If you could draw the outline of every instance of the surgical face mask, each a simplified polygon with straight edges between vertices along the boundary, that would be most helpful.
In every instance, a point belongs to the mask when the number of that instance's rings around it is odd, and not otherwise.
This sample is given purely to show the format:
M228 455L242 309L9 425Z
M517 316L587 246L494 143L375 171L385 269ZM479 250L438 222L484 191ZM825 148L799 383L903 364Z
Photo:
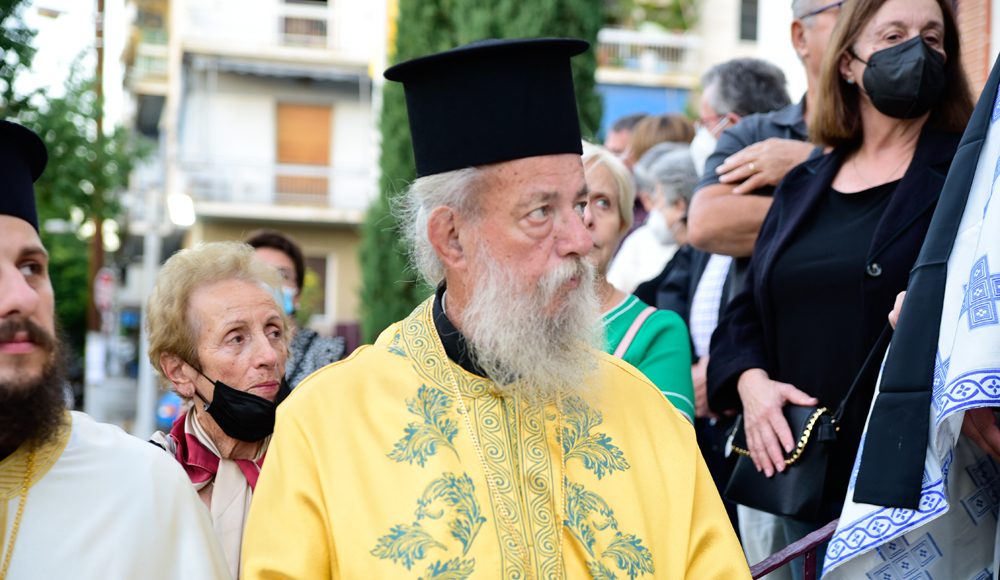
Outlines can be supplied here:
M213 418L226 435L241 441L254 442L262 440L273 432L277 405L285 399L291 390L284 378L282 378L276 398L274 402L234 388L220 381L213 381L198 369L193 367L215 386L213 399L210 404L196 389L195 393L205 404L204 410Z
M918 36L903 43L873 53L867 62L852 54L855 59L867 65L863 75L863 89L868 95L877 110L888 116L901 119L910 119L922 116L939 102L944 92L946 84L945 59L943 55L927 46L922 37Z
M295 299L295 289L287 286L282 286L281 298L283 309L286 315L291 316L295 314L294 297Z
M659 208L651 210L647 218L647 224L650 231L659 243L665 246L670 245L675 243L675 238L661 210Z
M703 175L706 163L708 159L715 150L717 139L707 127L701 126L697 130L689 149L696 170L699 177Z

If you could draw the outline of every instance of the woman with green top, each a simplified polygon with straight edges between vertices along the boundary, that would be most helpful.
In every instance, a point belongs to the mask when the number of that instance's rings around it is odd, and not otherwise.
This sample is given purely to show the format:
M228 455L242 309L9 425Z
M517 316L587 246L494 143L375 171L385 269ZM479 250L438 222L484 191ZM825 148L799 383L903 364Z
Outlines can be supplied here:
M644 373L680 412L693 421L694 412L690 346L687 329L681 318L675 312L658 310L612 286L605 278L611 258L625 234L631 227L635 188L630 173L618 158L602 147L585 143L582 159L589 191L584 220L593 237L594 246L588 257L595 264L598 275L597 287L601 303L606 339L606 352L618 356Z

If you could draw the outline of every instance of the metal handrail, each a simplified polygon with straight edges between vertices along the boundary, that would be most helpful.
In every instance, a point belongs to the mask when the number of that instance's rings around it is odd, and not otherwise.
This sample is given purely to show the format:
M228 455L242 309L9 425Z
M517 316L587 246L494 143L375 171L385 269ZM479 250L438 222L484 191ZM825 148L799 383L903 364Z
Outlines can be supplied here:
M756 580L777 569L786 565L793 560L804 555L804 580L815 580L816 572L817 548L829 540L836 530L839 519L835 519L817 530L796 541L751 567L750 571L753 579Z

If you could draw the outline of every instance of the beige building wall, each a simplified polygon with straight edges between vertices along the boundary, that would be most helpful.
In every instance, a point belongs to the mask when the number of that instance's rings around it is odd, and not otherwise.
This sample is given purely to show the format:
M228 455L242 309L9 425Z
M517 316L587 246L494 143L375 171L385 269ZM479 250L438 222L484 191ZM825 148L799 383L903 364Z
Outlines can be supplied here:
M188 233L185 245L190 246L200 242L225 241L238 241L244 239L247 234L258 228L265 227L282 231L298 242L307 258L325 257L327 262L326 311L324 320L313 320L309 325L323 334L330 335L337 324L356 324L359 320L359 298L361 275L358 253L360 241L360 234L356 226L345 225L271 224L230 221L206 221L196 223Z

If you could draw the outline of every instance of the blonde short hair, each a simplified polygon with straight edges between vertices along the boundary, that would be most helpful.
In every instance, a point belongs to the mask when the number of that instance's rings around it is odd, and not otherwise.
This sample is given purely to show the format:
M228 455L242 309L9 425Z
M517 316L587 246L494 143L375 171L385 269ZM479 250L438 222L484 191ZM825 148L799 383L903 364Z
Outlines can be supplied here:
M278 271L255 256L254 248L246 244L233 242L212 242L179 251L168 259L158 274L155 285L146 305L146 326L149 342L149 359L153 367L162 375L160 360L163 354L172 354L193 365L200 365L197 349L198 321L189 317L190 296L199 288L223 281L238 280L260 285L274 298L276 307L282 314L286 351L289 338L289 324L278 298L281 286L281 279Z
M585 170L592 167L603 166L609 171L616 186L618 197L618 204L622 227L620 231L624 232L630 229L634 220L635 184L631 173L619 157L612 153L604 147L583 141L583 153L581 159Z

